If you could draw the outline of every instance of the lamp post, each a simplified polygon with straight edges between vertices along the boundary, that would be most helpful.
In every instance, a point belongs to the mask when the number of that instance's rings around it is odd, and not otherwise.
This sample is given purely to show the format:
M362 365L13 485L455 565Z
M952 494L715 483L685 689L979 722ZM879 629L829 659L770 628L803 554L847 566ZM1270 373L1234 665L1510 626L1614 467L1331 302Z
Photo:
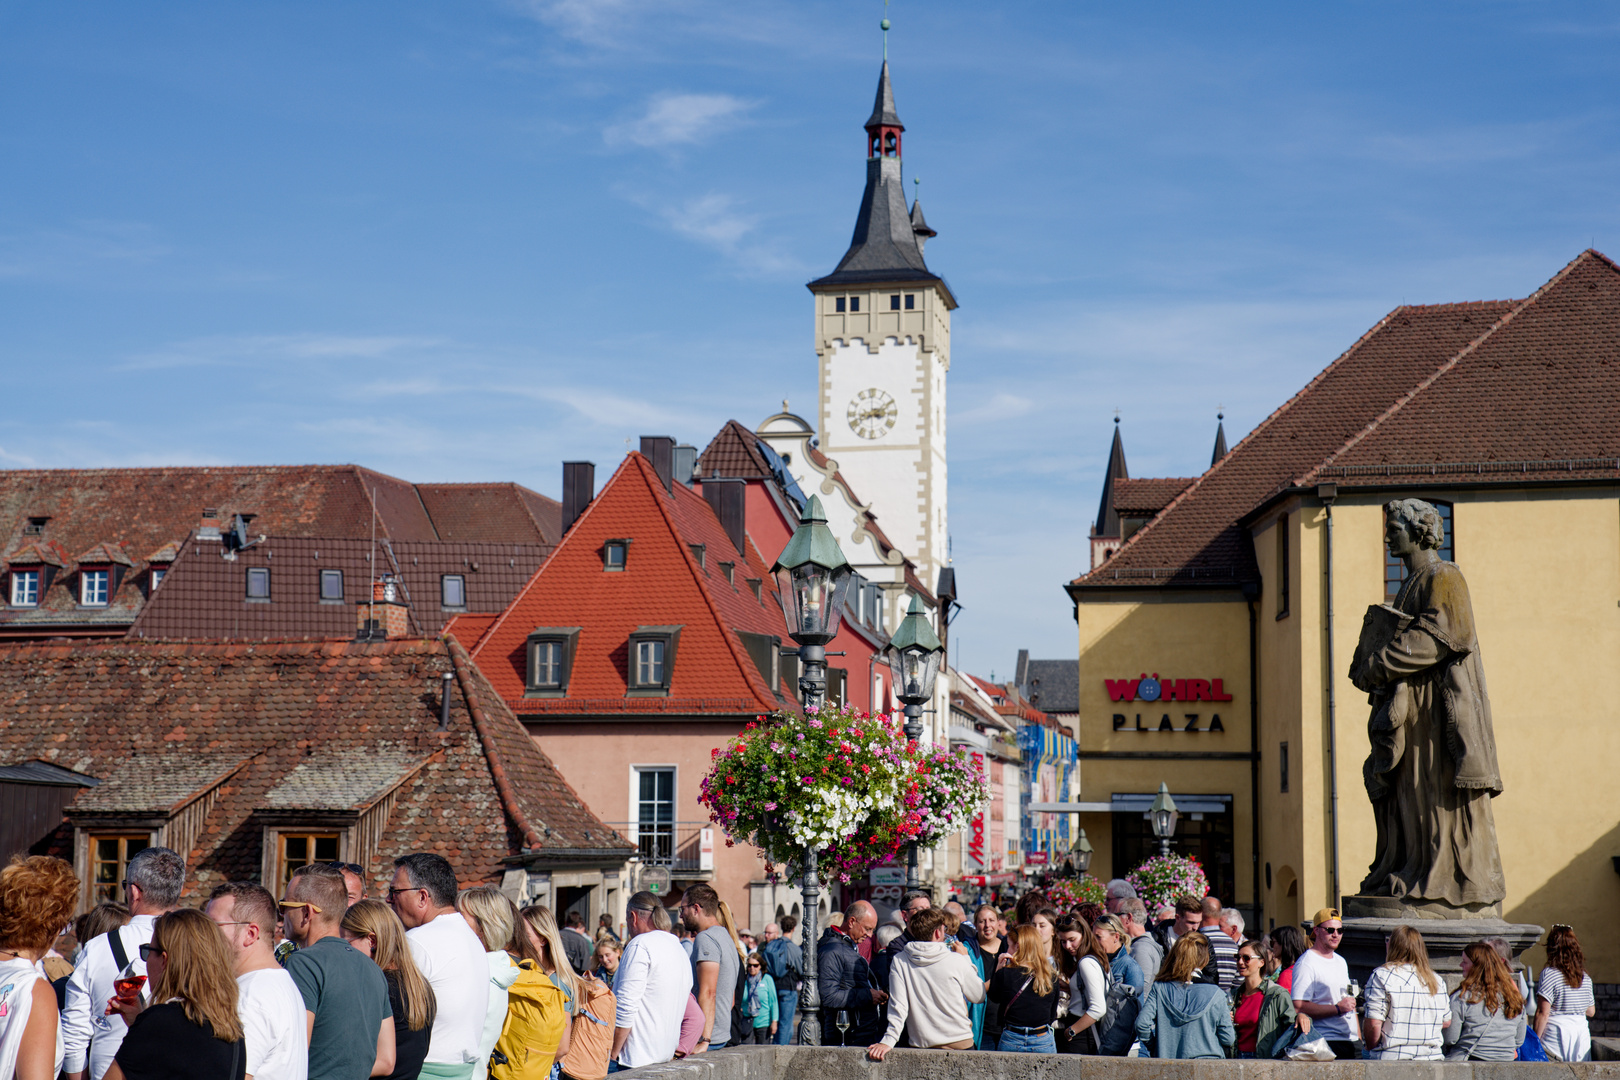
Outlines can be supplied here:
M1077 875L1083 875L1088 872L1094 850L1086 835L1085 830L1081 828L1077 839L1071 847L1070 862Z
M913 595L907 614L885 650L896 694L904 705L904 733L912 743L920 740L922 733L922 705L931 699L943 656L943 648L918 597ZM907 890L920 888L917 845L914 839L908 846Z
M809 497L799 526L772 568L778 582L790 636L797 644L801 670L799 689L805 709L821 709L825 699L826 658L825 645L837 635L847 592L853 572L829 527L818 497ZM812 847L805 852L802 878L803 972L797 1044L818 1045L820 1041L819 994L816 951L820 884L817 875L817 851Z
M1167 784L1161 782L1160 789L1149 811L1149 816L1154 834L1160 841L1160 856L1169 856L1171 840L1174 834L1179 815L1175 802L1168 792Z

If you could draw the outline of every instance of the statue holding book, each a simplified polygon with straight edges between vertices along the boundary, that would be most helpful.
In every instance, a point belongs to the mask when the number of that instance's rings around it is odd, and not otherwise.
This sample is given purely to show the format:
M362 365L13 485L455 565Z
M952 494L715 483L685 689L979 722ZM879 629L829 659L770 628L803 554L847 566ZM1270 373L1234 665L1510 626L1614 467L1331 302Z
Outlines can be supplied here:
M1490 806L1502 789L1484 673L1468 588L1459 567L1439 558L1444 522L1434 507L1419 500L1402 500L1386 504L1386 543L1390 553L1404 562L1408 573L1394 604L1369 607L1349 675L1355 686L1370 693L1370 754L1364 766L1364 782L1374 810L1377 837L1375 857L1360 890L1362 896L1394 898L1408 904L1485 913L1501 904L1506 893Z

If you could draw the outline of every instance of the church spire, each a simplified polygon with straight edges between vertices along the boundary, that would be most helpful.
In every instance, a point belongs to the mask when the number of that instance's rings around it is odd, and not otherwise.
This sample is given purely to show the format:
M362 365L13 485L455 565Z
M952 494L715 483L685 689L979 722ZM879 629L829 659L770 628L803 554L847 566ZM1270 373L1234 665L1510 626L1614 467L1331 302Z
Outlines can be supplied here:
M1228 454L1228 448L1223 426L1224 412L1218 412L1218 419L1217 430L1211 462L1212 467Z
M865 124L867 152L867 179L850 246L832 273L809 283L812 289L871 284L936 283L945 293L946 304L953 309L957 304L942 279L929 270L923 256L923 241L936 234L923 219L920 207L907 205L902 181L901 156L904 126L898 117L887 59L881 67L872 113Z
M1119 516L1113 505L1114 484L1116 480L1129 478L1119 425L1119 418L1116 414L1114 433L1103 485L1101 502L1092 535L1098 537L1120 537L1121 529Z

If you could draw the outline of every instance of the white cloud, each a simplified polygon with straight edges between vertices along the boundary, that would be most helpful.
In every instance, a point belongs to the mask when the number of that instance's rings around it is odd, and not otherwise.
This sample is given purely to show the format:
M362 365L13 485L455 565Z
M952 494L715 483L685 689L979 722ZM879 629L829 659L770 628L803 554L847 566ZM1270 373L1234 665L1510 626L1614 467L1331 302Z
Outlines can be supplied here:
M649 100L643 114L634 120L608 127L603 134L604 141L611 146L628 144L648 148L658 148L704 141L737 122L755 104L728 94L659 93Z
M207 337L178 342L155 351L134 356L121 368L138 370L189 367L225 366L279 359L283 360L334 359L372 360L444 347L447 339L396 335L293 334L289 335L228 335Z
M142 265L151 263L169 254L170 248L158 240L156 230L142 223L98 220L85 220L62 228L44 229L18 234L0 234L0 278L55 278L80 275L91 269L108 265Z
M953 426L969 426L1002 422L1024 416L1032 412L1036 406L1031 399L1005 392L996 392L989 399L961 412L953 412L949 419Z

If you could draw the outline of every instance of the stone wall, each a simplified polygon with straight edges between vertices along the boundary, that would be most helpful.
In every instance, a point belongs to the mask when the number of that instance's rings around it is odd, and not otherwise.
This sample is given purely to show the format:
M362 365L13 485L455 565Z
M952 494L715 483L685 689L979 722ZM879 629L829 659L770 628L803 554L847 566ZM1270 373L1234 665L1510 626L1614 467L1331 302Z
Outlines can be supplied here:
M881 1063L867 1061L863 1048L748 1046L710 1052L691 1058L616 1074L630 1080L966 1080L1148 1080L1303 1080L1306 1072L1312 1080L1504 1080L1511 1075L1529 1080L1551 1080L1553 1071L1575 1080L1620 1080L1620 1061L1614 1061L1613 1046L1595 1047L1605 1059L1583 1064L1453 1063L1353 1061L1331 1063L1271 1061L1178 1061L962 1051L895 1050Z
M1594 983L1594 992L1597 1010L1596 1015L1591 1021L1590 1026L1593 1037L1620 1037L1620 984L1608 983Z

